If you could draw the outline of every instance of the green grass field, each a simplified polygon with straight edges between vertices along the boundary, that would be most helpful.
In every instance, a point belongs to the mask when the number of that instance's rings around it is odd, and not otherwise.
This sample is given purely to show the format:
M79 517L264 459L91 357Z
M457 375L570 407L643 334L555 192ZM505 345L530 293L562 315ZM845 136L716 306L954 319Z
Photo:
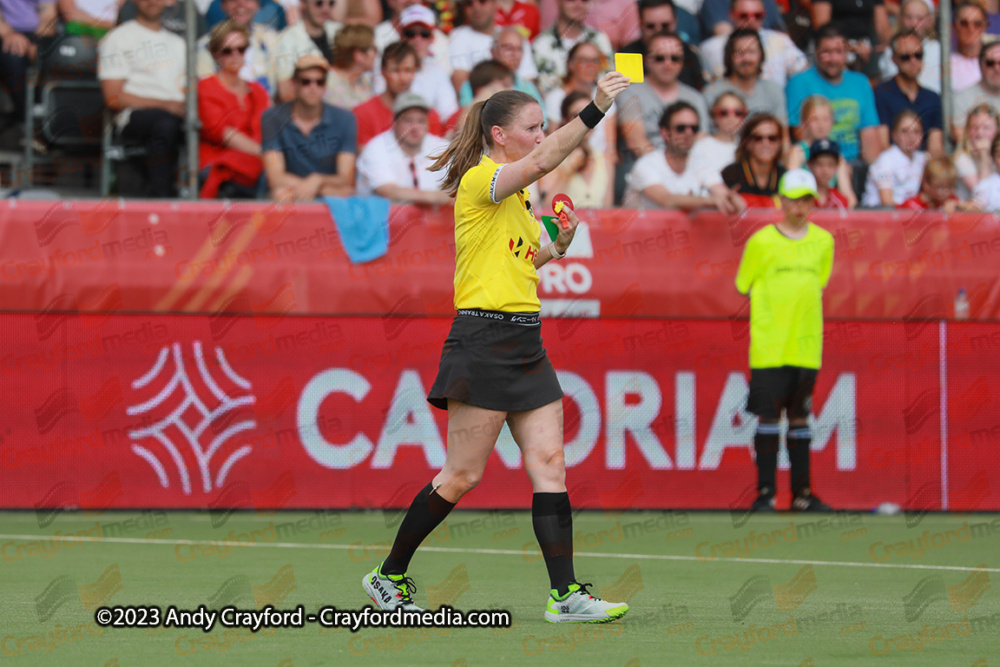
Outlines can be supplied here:
M909 517L860 514L754 516L737 528L730 513L668 512L580 513L575 517L577 575L607 599L628 601L632 608L623 622L587 626L547 624L543 618L548 583L527 512L457 512L430 537L411 565L420 606L510 610L512 628L394 629L270 629L256 633L216 626L209 634L197 629L101 629L93 623L98 605L225 606L356 609L368 603L359 581L385 554L400 514L377 512L281 512L267 517L245 511L228 515L188 512L109 512L96 516L66 511L55 516L25 512L0 512L3 595L0 599L0 654L5 665L322 665L335 664L522 665L977 665L1000 664L1000 592L991 588L1000 571L1000 516L982 514Z

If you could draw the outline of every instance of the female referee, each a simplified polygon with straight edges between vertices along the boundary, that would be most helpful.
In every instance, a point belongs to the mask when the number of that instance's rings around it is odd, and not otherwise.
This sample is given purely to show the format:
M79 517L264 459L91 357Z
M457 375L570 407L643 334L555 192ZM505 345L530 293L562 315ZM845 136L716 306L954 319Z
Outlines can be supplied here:
M568 225L551 244L540 248L540 227L531 210L525 188L556 168L598 123L630 81L618 72L609 72L599 81L596 97L576 118L545 138L542 109L532 96L516 91L501 91L472 107L462 129L431 169L448 169L442 188L455 196L456 271L454 280L456 316L444 345L438 374L427 399L433 406L448 410L447 454L444 468L417 494L401 524L388 558L363 579L364 590L382 610L418 610L413 601L414 581L405 574L417 547L446 517L460 499L478 484L505 421L510 427L533 487L532 520L552 585L544 618L551 622L608 622L622 617L628 610L628 604L606 602L591 595L586 586L574 580L572 512L565 483L562 394L558 379L541 343L537 270L549 260L563 258L580 220L567 208Z

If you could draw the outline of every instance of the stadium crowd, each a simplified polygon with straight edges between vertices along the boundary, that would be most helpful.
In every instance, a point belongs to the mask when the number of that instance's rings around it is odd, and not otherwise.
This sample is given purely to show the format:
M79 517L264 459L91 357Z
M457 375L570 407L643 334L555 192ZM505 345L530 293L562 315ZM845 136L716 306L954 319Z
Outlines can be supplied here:
M431 158L461 126L470 105L506 88L524 91L539 100L550 132L575 117L593 95L598 77L614 65L614 52L642 53L646 80L631 85L583 145L536 187L535 197L567 192L579 207L714 208L727 212L775 204L778 182L785 170L806 166L818 178L821 207L1000 211L1000 0L969 0L953 7L953 46L948 54L955 113L944 119L940 95L943 58L936 7L928 0L461 0L197 0L196 67L198 75L199 183L203 198L269 198L303 201L322 196L378 195L400 202L445 206L451 200L437 188L444 172L430 172ZM0 0L0 71L7 125L22 124L28 104L26 79L33 67L45 76L45 61L69 35L94 43L95 72L117 140L142 148L143 196L176 197L176 174L185 131L186 23L184 0Z

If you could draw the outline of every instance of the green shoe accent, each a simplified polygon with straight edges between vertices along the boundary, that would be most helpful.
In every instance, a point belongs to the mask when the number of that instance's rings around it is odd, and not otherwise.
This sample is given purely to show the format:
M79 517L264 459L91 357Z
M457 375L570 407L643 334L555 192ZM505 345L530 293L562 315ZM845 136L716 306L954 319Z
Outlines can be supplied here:
M556 589L551 589L550 592L552 598L558 601L562 601L566 599L574 592L580 589L580 586L577 584L569 584L567 593L563 596L559 596Z

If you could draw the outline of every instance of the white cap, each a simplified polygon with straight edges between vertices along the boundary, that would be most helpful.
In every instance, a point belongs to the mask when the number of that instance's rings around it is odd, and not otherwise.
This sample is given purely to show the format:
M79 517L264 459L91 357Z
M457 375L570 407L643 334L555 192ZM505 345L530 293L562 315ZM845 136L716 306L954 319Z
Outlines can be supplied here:
M816 179L810 171L803 169L795 169L787 172L783 175L779 184L778 191L780 195L790 199L798 199L808 195L815 197L818 195Z
M401 12L399 21L400 27L404 27L415 24L421 24L426 25L432 28L436 26L436 18L434 12L424 5L418 4L406 8Z

